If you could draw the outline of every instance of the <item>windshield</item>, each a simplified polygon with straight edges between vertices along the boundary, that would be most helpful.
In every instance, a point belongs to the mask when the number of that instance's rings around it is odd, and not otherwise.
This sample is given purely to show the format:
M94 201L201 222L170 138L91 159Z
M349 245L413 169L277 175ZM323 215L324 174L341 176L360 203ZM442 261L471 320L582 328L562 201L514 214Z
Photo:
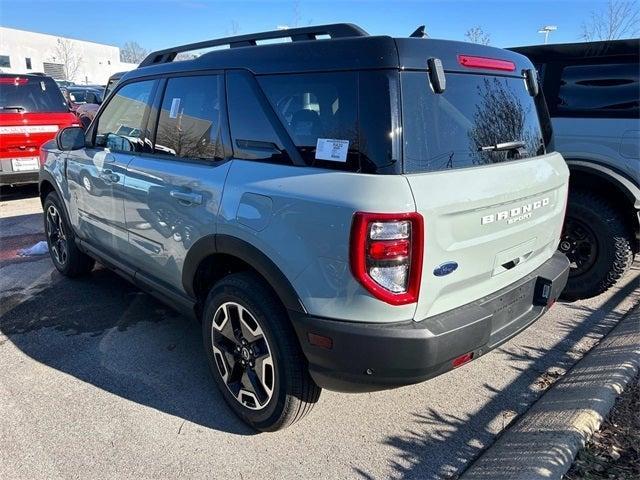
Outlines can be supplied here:
M401 75L403 103L404 170L408 173L413 173L478 166L531 157L544 153L544 143L534 99L528 94L523 78L454 73L446 73L446 90L441 94L436 94L431 90L426 72L406 72Z
M49 77L30 77L9 76L5 75L0 77L0 113L33 112L69 112L68 107L57 84Z

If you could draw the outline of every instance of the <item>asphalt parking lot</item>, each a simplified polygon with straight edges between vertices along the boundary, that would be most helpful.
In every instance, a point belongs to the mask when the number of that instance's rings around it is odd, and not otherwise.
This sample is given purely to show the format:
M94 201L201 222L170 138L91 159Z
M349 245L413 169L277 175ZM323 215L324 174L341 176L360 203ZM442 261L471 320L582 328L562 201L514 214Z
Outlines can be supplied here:
M312 415L289 430L273 434L255 434L232 415L209 376L198 325L177 314L108 271L99 267L84 280L68 280L55 272L48 256L16 257L16 251L44 239L39 201L29 189L7 194L0 201L0 478L164 478L181 476L199 478L454 478L518 415L526 411L547 386L586 353L640 298L640 266L637 262L619 287L597 298L573 303L559 303L533 326L497 350L468 365L426 383L385 392L352 395L324 392Z

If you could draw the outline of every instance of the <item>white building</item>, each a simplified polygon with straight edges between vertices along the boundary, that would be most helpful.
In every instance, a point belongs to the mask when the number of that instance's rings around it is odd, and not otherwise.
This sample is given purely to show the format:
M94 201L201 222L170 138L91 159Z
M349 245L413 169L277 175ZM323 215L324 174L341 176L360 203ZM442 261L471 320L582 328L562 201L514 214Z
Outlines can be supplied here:
M104 85L113 73L129 70L136 68L136 64L120 62L120 49L114 46L3 27L0 27L0 72L11 73L44 73L60 80L69 80L79 84L95 84Z

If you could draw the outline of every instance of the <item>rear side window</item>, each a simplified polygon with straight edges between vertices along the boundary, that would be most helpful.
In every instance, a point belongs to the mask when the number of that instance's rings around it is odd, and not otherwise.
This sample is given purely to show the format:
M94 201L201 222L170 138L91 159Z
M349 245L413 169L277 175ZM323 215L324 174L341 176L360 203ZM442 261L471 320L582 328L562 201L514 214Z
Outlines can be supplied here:
M4 75L0 77L0 113L12 113L19 112L28 113L32 112L47 113L53 113L68 112L69 108L57 84L49 77L44 77L23 76L25 77Z
M145 151L144 145L141 139L145 121L149 112L149 104L155 81L151 80L127 84L115 93L99 117L96 128L95 145L99 147L105 147L115 151Z
M637 58L635 63L604 63L561 66L559 89L551 105L552 112L560 116L567 114L585 116L638 117L640 109L640 76Z
M534 99L528 93L523 79L515 77L447 73L445 92L437 95L431 90L426 72L406 72L401 74L404 160L404 168L407 173L427 172L498 163L543 154L545 149L539 118ZM507 151L491 150L493 145L518 142L520 146Z
M359 170L358 88L358 74L354 72L341 72L339 73L328 73L260 76L258 80L272 106L304 160L308 165ZM327 141L338 140L334 159L330 160L323 159L324 155L316 150L317 145L327 145Z
M222 92L222 78L217 75L205 75L189 77L176 77L168 79L162 102L155 139L154 152L177 157L199 159L220 159L224 157L224 151L221 136L221 131L222 108L221 104Z

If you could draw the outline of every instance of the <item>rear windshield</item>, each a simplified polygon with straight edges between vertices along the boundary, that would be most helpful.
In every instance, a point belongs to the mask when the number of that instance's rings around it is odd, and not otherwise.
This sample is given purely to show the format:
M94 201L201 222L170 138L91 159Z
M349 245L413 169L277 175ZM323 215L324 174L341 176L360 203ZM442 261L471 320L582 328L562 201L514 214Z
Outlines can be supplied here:
M446 73L446 88L444 93L436 94L432 92L426 72L406 72L401 74L403 131L404 170L408 173L416 173L469 167L521 159L543 154L545 149L540 123L534 100L529 94L522 78L454 73ZM506 150L504 144L495 149L496 144L509 143L513 148Z
M0 113L12 113L21 112L25 113L34 112L49 112L53 113L62 112L68 112L69 109L61 92L55 81L48 77L30 77L0 76Z

